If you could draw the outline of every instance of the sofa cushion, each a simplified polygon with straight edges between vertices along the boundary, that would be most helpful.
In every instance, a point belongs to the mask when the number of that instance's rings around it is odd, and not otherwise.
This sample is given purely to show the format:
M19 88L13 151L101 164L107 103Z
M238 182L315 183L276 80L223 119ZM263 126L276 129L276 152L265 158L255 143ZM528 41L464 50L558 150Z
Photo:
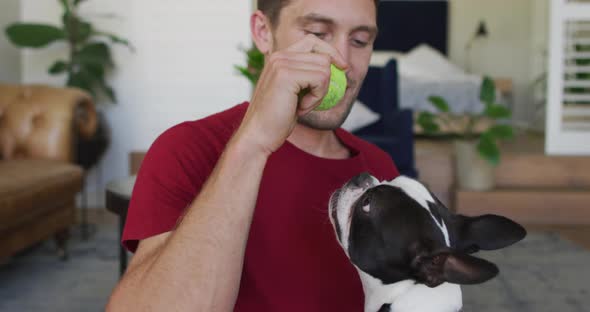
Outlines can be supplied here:
M76 193L81 190L83 181L83 170L78 166L58 161L25 159L0 160L0 233L25 223L62 206L67 203L72 202Z

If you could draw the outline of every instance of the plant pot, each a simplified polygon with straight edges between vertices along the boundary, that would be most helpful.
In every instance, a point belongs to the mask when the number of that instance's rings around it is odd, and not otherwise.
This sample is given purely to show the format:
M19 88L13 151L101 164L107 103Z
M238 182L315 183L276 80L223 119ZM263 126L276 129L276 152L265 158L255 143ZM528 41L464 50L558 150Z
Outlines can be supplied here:
M456 170L459 188L464 190L483 191L494 189L494 166L480 156L477 147L477 141L456 140L454 143L455 152Z

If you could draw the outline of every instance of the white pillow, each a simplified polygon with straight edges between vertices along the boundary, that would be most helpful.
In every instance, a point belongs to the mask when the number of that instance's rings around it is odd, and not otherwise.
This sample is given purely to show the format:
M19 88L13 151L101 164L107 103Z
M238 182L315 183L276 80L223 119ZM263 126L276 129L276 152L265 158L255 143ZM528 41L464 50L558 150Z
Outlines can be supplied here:
M366 105L361 102L357 100L353 105L350 113L346 120L342 126L342 128L350 132L352 132L372 124L380 119L380 115L376 113L369 109Z
M462 77L466 75L464 70L450 62L443 54L426 44L421 44L413 49L399 60L399 71L401 75L437 79L443 79L447 80L451 78Z

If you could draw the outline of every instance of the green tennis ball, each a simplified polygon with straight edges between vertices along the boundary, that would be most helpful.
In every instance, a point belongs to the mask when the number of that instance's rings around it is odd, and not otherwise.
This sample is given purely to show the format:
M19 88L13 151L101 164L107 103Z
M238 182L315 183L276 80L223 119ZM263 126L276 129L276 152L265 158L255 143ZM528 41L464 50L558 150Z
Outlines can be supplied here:
M344 71L338 68L334 65L331 65L331 70L330 83L328 91L326 95L323 99L320 105L315 108L316 111L323 111L328 110L335 106L343 97L345 94L347 86L347 81L346 76Z

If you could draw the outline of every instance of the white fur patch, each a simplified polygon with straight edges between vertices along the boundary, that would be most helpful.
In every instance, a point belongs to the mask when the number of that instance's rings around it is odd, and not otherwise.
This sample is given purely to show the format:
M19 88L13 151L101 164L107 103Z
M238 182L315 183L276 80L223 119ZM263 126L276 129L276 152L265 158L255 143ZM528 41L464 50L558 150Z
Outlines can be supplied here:
M434 216L428 205L428 202L432 203L436 203L435 199L432 196L428 190L419 182L413 179L404 176L400 176L395 179L389 182L389 185L397 187L401 189L409 196L415 200L424 208L428 211L436 225L438 226L444 236L446 245L449 247L451 246L447 227L442 219L440 223Z
M337 220L332 220L333 224L336 221L341 230L341 241L340 243L348 257L349 256L348 251L349 237L351 224L352 210L353 204L370 188L380 184L379 180L372 176L372 183L365 188L353 188L343 189L340 193L339 200L335 203L330 202L330 211L335 208L337 211ZM332 215L330 212L330 219L332 219ZM368 208L370 211L370 206Z
M456 312L461 310L462 306L462 294L460 286L455 284L445 283L433 288L427 286L422 284L417 284L412 280L406 280L391 284L385 285L379 280L357 268L363 287L365 294L365 311L378 311L383 304L391 303L391 311L400 312Z
M444 283L436 287L431 288L422 284L415 284L406 292L391 304L391 311L402 312L456 312L461 310L462 306L462 294L459 284Z

